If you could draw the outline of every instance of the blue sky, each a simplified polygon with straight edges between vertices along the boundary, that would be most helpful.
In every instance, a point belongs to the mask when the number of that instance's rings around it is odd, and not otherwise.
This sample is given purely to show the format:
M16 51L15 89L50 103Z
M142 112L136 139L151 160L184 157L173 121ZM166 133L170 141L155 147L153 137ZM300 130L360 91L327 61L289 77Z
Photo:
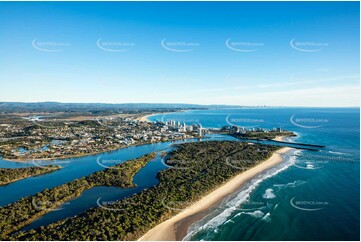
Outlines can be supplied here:
M1 92L0 101L21 101L25 102L40 101L121 103L130 102L220 104L287 106L359 106L359 52L359 2L231 2L225 3L207 2L156 2L110 2L106 3L92 2L36 2L30 3L12 2L0 2L0 59L1 69L0 76Z

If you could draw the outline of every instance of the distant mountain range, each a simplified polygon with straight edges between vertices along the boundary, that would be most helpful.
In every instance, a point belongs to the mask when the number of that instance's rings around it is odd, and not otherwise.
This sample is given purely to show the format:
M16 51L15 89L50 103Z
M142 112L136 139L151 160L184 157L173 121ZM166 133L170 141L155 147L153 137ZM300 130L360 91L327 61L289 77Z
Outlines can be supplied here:
M95 103L71 103L49 102L34 102L30 103L20 102L0 102L0 112L4 113L39 112L89 112L95 114L102 112L117 113L121 112L125 112L156 111L172 111L186 109L209 109L236 108L240 108L243 106L231 105L208 105L186 104L177 104L171 103L167 104L163 103L129 103L117 104Z

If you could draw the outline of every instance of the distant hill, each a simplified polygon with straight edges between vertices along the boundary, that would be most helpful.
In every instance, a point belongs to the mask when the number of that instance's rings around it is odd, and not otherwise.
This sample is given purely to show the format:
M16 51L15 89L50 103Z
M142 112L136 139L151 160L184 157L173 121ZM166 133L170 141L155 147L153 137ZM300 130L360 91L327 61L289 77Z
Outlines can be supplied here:
M71 103L49 102L35 102L31 103L17 102L0 102L0 113L13 113L28 112L32 113L43 112L89 112L95 114L102 112L116 113L121 112L130 112L157 111L173 111L185 109L208 109L237 108L241 108L241 106L229 105L208 105L186 104L176 104L168 103L170 104L158 103L129 103L117 104L95 103Z

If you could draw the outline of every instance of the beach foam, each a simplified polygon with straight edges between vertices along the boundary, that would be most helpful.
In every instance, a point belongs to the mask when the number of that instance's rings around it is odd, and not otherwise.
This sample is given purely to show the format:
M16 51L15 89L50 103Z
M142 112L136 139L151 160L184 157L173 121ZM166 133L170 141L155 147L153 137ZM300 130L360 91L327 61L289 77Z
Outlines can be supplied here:
M243 214L249 215L256 218L260 218L264 216L264 213L262 212L263 211L257 210L253 212L243 212Z
M334 154L342 155L346 155L346 153L338 152L333 151L329 151L329 153Z
M245 203L249 199L251 192L257 188L261 182L278 174L293 165L295 158L294 156L289 156L289 159L279 165L276 166L259 175L240 191L239 190L236 197L232 199L227 199L225 204L222 203L219 209L223 209L224 210L210 219L207 217L189 227L187 235L182 240L191 240L192 236L193 236L201 231L209 230L213 230L219 227L225 223L234 212L238 210L241 205ZM265 221L270 221L269 214L265 214L262 219ZM242 212L238 215L245 214L245 212ZM258 215L261 213L258 212L254 214Z
M292 188L297 187L306 183L306 181L300 180L296 180L296 181L285 184L275 184L272 186L277 188L277 192L278 191L285 188Z
M264 194L263 193L263 198L268 199L272 199L276 197L275 193L274 195L274 190L271 188L268 189L267 188Z
M263 215L265 216L261 219L264 221L269 222L271 221L270 215L271 215L269 211L266 215Z

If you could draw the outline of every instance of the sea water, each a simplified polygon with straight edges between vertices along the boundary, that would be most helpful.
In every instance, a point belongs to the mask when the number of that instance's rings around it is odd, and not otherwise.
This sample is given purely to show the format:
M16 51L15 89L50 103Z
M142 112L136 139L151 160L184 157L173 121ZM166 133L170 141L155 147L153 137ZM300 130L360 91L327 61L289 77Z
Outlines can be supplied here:
M284 155L284 162L266 171L254 178L236 192L225 199L219 207L212 209L206 217L190 226L185 240L359 240L360 230L360 192L360 130L359 109L355 108L246 108L242 109L198 110L167 114L161 114L150 117L151 121L162 121L175 120L189 124L201 125L206 128L219 128L225 125L232 125L242 128L279 128L295 132L297 136L289 141L325 145L318 151L297 150Z

